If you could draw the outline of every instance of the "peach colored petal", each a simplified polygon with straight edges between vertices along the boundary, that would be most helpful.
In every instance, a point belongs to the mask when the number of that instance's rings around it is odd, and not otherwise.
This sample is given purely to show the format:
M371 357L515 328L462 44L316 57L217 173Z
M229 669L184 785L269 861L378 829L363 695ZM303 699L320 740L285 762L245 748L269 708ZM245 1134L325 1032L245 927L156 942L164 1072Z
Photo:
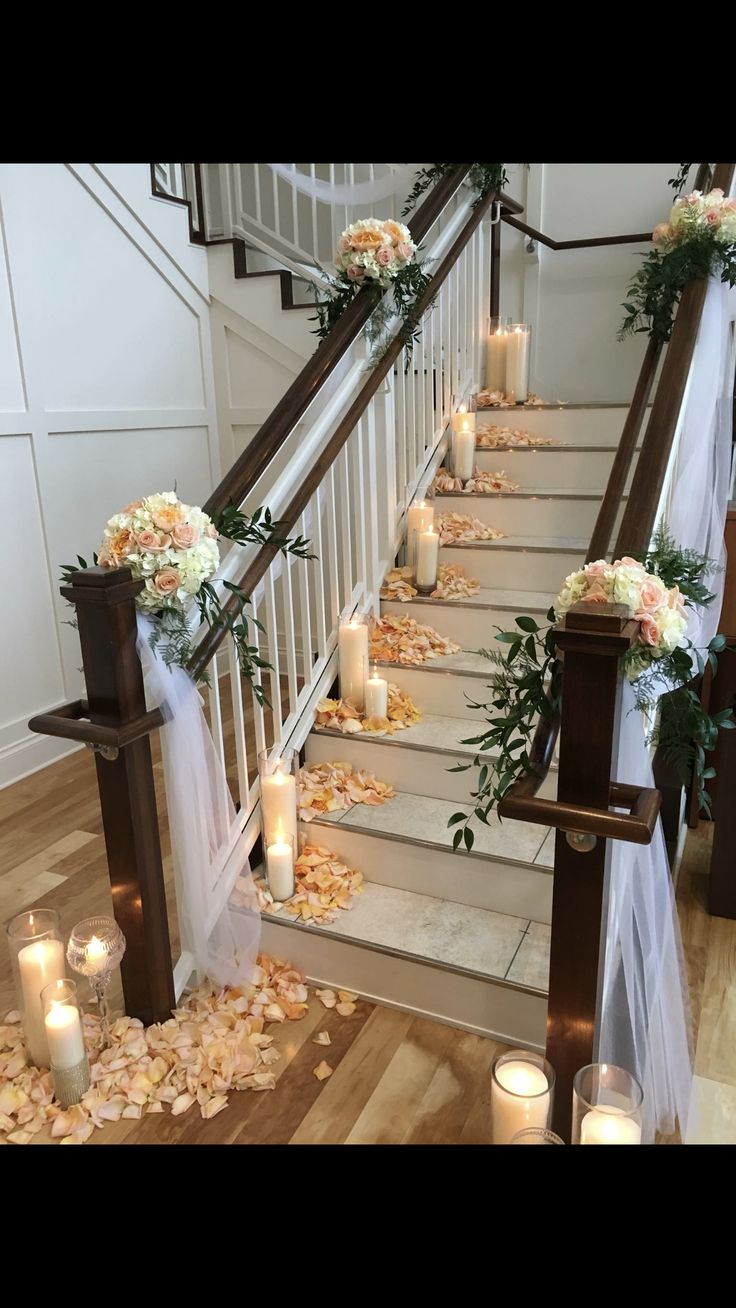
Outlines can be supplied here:
M189 1092L177 1095L172 1104L171 1111L172 1116L180 1115L187 1111L195 1102L195 1097Z
M328 1065L326 1061L322 1060L317 1067L313 1069L313 1074L319 1081L323 1081L331 1076L334 1070Z
M351 1002L346 1002L336 1004L336 1011L342 1016L348 1016L356 1011L356 1004Z
M331 1039L328 1031L325 1030L317 1033L313 1038L312 1043L323 1046L327 1046L331 1044Z
M32 1134L26 1130L15 1130L7 1136L8 1141L14 1144L21 1145L25 1145L29 1143L32 1138Z
M332 989L317 989L315 992L325 1008L334 1008L338 1000L335 993Z

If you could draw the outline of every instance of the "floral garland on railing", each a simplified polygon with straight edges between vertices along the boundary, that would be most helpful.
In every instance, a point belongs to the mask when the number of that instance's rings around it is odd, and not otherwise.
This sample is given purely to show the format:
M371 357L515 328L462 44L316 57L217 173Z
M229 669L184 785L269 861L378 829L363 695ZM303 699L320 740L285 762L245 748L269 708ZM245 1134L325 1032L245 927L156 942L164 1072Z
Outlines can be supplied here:
M732 287L736 284L736 200L725 197L721 188L716 188L704 194L697 190L675 200L668 222L657 224L651 237L656 248L648 253L641 268L633 278L623 307L627 313L617 336L621 340L633 333L645 332L661 343L668 342L672 333L675 309L689 280L720 274L721 281ZM682 185L688 166L683 164L678 178L672 179L672 184Z
M475 208L490 191L500 192L508 184L508 177L503 163L472 163L466 178L476 192ZM432 163L428 167L418 170L413 188L402 211L402 218L411 212L420 197L428 190L460 165L456 163Z
M623 673L633 685L637 710L651 717L663 692L667 692L666 709L649 733L648 744L658 744L684 786L695 772L700 808L711 812L704 782L716 774L706 763L706 752L714 749L720 729L733 729L736 724L731 707L709 715L689 683L704 671L707 661L715 672L718 654L726 647L726 637L718 634L701 650L686 639L687 607L706 606L714 599L702 580L716 565L697 551L680 549L662 526L656 533L651 550L639 560L627 556L611 564L601 559L568 576L547 617L546 627L527 614L516 618L516 631L499 631L496 640L509 648L507 652L479 650L494 666L491 700L470 705L486 714L488 725L484 731L459 743L477 745L478 752L472 761L449 769L457 772L479 767L477 788L471 792L474 811L454 813L447 826L457 826L453 839L454 850L463 842L469 851L473 846L472 817L487 824L491 811L517 779L528 774L537 775L529 752L539 716L549 721L559 713L563 694L563 668L556 656L554 626L575 603L626 603L640 624L638 639L622 658ZM480 758L493 751L495 758Z
M258 647L250 643L249 622L244 611L249 599L236 583L221 582L227 594L224 604L211 581L219 565L218 537L240 544L267 545L303 559L315 558L305 537L284 537L281 524L273 520L268 508L258 508L250 518L232 505L209 516L201 508L183 503L174 491L158 493L136 500L108 520L99 552L94 555L94 563L106 568L127 567L145 586L135 599L137 609L154 623L149 639L152 649L159 649L164 664L186 668L194 650L188 614L195 605L201 621L213 630L227 630L232 637L243 676L250 682L259 704L268 703L257 675L272 666L260 657ZM73 585L75 572L89 564L79 555L76 565L62 565L62 581ZM261 631L263 627L254 617L249 620ZM199 679L209 685L207 671Z

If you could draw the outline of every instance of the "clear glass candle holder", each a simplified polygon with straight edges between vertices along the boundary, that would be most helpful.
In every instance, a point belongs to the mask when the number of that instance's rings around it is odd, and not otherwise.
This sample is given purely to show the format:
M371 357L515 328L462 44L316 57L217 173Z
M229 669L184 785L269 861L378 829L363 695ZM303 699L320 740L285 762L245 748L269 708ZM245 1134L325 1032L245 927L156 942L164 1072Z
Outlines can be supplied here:
M125 953L126 943L124 935L114 918L95 916L77 923L71 933L67 947L67 961L73 972L87 979L95 995L100 1017L103 1041L108 1041L110 1015L107 997L107 991L113 970L120 964Z
M564 1141L550 1129L538 1127L530 1127L517 1132L509 1143L513 1145L564 1145Z
M294 872L296 847L294 838L290 833L276 832L272 840L265 842L265 856L268 886L275 902L282 903L293 895L295 890L295 877Z
M506 380L505 384L506 400L510 403L523 403L528 399L531 346L531 328L529 324L521 323L511 323L508 333L506 344Z
M61 978L44 987L42 994L45 1027L50 1056L50 1063L56 1096L63 1109L79 1102L90 1085L90 1071L84 1040L82 1017L78 1002L76 982L68 978Z
M345 700L349 699L356 709L362 711L364 707L365 681L368 674L369 642L370 631L367 615L362 614L340 617L338 633L338 663L340 696Z
M555 1076L552 1066L544 1056L533 1051L515 1050L501 1055L494 1063L492 1071L491 1107L493 1144L509 1144L518 1132L529 1127L546 1128L550 1125L553 1103Z
M62 979L65 974L64 948L58 912L50 909L36 909L16 915L6 927L18 1007L22 1014L25 1043L28 1056L32 1063L40 1067L49 1067L49 1052L44 1023L42 991L51 982Z
M508 333L511 321L509 317L493 316L488 320L486 344L485 390L493 392L497 391L505 394L506 380L506 350Z
M475 396L462 398L455 396L453 400L453 412L451 422L452 433L451 438L450 460L452 474L464 483L472 477L475 469L476 445L476 427L477 417Z
M592 1064L584 1067L576 1073L573 1086L572 1144L628 1145L641 1144L643 1090L637 1079L626 1070L611 1064Z
M260 787L262 831L264 847L282 835L291 837L296 848L297 828L297 786L299 767L298 752L292 748L286 748L280 752L277 744L272 750L263 750L258 755L258 767Z

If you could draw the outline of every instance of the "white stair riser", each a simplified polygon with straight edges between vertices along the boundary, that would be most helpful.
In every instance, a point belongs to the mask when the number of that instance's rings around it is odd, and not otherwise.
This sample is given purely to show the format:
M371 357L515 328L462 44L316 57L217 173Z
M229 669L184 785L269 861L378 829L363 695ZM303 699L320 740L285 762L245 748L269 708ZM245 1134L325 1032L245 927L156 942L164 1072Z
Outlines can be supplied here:
M600 499L527 496L520 494L497 495L493 494L471 495L437 495L434 500L435 515L454 512L471 516L502 531L507 535L565 537L586 540L590 539L600 506Z
M466 976L424 963L376 951L352 942L332 939L321 934L319 928L301 929L264 917L260 946L265 953L288 959L305 972L310 982L357 991L363 998L423 1016L494 1038L503 1043L542 1049L545 1039L547 998L496 982Z
M499 547L474 549L470 547L444 547L440 550L439 563L460 564L468 576L478 580L482 587L494 588L559 591L565 576L584 565L584 550L576 554L514 549L505 550Z
M476 701L487 699L485 689L486 679L421 667L409 667L393 665L380 665L382 676L399 687L401 691L411 696L417 706L425 713L458 718L467 718L476 723L478 713L469 706L466 694ZM489 662L489 677L493 668Z
M431 625L443 636L452 640L466 650L472 651L491 647L495 637L497 628L508 629L513 625L513 620L520 612L527 612L541 621L545 616L547 609L535 609L528 606L519 610L477 609L463 606L460 602L443 603L439 601L418 602L412 601L405 603L381 602L381 614L406 615L412 617L419 623ZM449 709L439 712L451 713ZM550 590L550 604L553 597Z
M553 873L550 868L489 857L478 857L390 839L377 833L368 833L343 824L313 824L306 824L306 839L328 847L351 867L361 871L367 881L519 918L530 918L549 925L551 919Z
M581 408L539 409L531 408L478 410L477 419L478 426L486 424L505 426L528 431L535 435L542 435L562 442L583 445L601 445L618 446L628 408L624 405L604 408Z
M367 769L399 791L459 802L461 806L470 804L469 793L475 784L477 770L473 767L466 772L449 772L448 768L468 761L468 754L460 751L453 755L412 748L409 738L386 744L359 735L336 737L315 731L306 740L306 761L312 763L346 760L357 769ZM474 721L464 720L456 736L480 734L484 719L478 711ZM554 798L556 791L556 773L549 773L539 794L546 798ZM450 749L453 742L451 738L446 743ZM403 736L410 737L409 729Z
M480 469L494 472L502 470L522 487L602 491L606 487L615 452L607 449L595 450L559 449L539 447L499 451L479 449L476 453L476 464ZM633 474L633 468L627 482L627 489Z

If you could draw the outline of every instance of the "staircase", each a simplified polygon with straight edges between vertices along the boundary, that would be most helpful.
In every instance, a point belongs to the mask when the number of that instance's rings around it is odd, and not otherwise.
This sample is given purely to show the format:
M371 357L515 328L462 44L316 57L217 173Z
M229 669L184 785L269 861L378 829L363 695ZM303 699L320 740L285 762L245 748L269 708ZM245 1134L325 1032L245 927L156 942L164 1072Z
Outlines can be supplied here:
M448 819L460 808L467 809L475 772L452 773L447 769L472 757L476 749L459 741L478 734L483 718L467 701L486 698L489 662L475 651L492 643L496 626L510 627L517 613L545 615L566 574L582 565L626 412L617 405L525 408L513 416L513 424L563 445L477 450L478 467L505 471L520 487L515 493L437 494L435 510L470 513L508 533L502 540L441 548L439 562L458 562L482 584L477 598L445 601L419 597L407 603L382 601L381 614L410 615L461 645L463 651L417 667L381 664L381 674L411 696L422 713L422 721L390 738L313 728L304 745L305 764L344 760L394 786L396 797L377 808L362 805L300 826L300 841L328 847L365 876L365 893L330 926L301 925L283 912L263 914L264 948L292 960L316 981L357 991L390 1006L407 1009L502 1040L544 1048L555 833L541 827L493 816L488 828L478 824L473 852L453 851ZM555 798L556 774L553 766L539 793ZM508 422L507 411L479 413L479 421Z

